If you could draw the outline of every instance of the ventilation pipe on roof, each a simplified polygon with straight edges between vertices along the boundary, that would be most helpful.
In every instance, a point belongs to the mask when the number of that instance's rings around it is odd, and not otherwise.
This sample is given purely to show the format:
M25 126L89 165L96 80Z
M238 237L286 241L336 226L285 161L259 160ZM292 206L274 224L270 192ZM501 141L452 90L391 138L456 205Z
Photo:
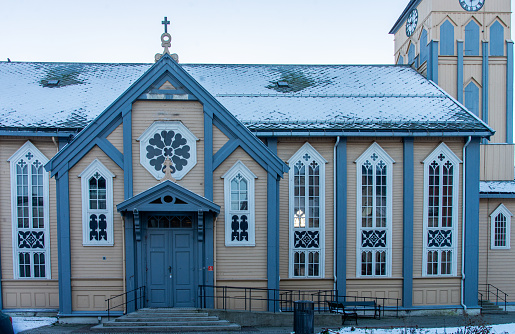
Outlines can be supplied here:
M463 148L463 155L462 153L463 161L463 168L462 199L462 232L461 267L461 305L466 313L467 308L464 302L464 290L465 272L464 268L465 262L465 218L466 189L465 185L466 183L466 147L470 144L471 140L471 136L469 136L468 139Z
M333 290L337 290L337 281L336 268L337 264L336 253L336 214L336 185L337 175L336 171L337 159L336 149L340 141L340 136L338 136L335 144L333 150L333 171L334 169L333 176Z

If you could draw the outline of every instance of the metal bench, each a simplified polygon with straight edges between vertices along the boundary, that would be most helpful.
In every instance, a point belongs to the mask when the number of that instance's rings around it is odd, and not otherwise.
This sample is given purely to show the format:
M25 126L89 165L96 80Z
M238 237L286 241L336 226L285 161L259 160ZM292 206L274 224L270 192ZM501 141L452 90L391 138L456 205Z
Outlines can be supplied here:
M345 307L343 303L332 301L327 301L330 313L334 313L341 314L342 316L342 325L344 325L347 318L354 318L356 326L358 324L357 320L358 316L358 315L355 309L351 311L345 309Z
M357 307L362 307L364 312L365 312L366 308L373 309L374 313L373 317L379 319L380 319L381 313L381 306L376 303L376 301L345 301L341 302L342 305L348 307L354 307L355 312Z

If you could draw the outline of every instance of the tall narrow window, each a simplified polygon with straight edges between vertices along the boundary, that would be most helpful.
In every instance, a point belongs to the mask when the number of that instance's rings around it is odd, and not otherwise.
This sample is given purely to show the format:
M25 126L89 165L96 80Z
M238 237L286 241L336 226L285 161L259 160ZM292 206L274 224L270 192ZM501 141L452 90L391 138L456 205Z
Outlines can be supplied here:
M512 213L501 203L491 215L491 249L510 249L510 239L511 221Z
M113 231L113 181L114 175L98 160L96 159L78 176L81 177L82 199L83 240L83 246L111 246L114 244Z
M391 276L391 247L392 203L392 166L394 161L377 143L373 143L356 161L357 175L357 197L358 201L357 210L357 276Z
M255 246L255 215L254 192L256 176L239 160L223 175L224 181L225 220L225 246Z
M14 279L36 278L50 278L49 224L49 180L48 173L43 169L48 160L32 143L26 142L14 155L9 158L11 179L11 204L13 235Z
M325 214L325 165L327 161L307 142L289 159L289 187L290 253L290 277L311 277L315 278L324 276L324 236Z
M424 257L423 274L429 276L444 276L457 275L457 251L456 236L458 212L459 177L459 165L462 161L443 143L424 160Z

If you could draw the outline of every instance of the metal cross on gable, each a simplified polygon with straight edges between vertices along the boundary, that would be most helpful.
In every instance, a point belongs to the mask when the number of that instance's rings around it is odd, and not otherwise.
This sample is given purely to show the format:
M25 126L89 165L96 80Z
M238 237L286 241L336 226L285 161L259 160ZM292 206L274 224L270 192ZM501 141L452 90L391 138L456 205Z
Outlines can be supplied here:
M167 33L167 28L170 23L171 22L167 20L167 17L164 17L164 21L163 19L162 24L163 24L165 29L165 33Z

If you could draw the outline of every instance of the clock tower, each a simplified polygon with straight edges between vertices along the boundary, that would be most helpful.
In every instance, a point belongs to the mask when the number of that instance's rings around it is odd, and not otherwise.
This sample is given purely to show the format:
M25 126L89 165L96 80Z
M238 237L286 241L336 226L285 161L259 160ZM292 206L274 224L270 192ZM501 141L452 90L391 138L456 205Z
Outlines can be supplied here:
M496 131L489 141L485 141L481 148L481 181L505 181L514 179L514 151L513 142L513 43L510 39L511 33L511 0L411 0L391 30L395 37L395 60L397 64L408 64L444 89L448 93Z

